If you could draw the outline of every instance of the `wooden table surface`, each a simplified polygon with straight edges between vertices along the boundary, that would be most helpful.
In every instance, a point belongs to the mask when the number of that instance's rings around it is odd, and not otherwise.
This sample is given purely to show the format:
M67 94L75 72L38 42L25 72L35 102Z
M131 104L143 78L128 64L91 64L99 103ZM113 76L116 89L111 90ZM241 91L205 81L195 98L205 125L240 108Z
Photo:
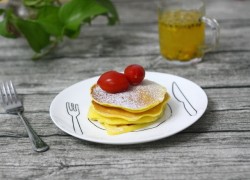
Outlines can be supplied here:
M43 153L37 153L33 151L24 127L17 116L7 114L0 108L0 179L137 179L250 179L250 19L250 0L207 0L207 15L217 19L221 26L220 47L215 51L205 55L204 60L200 63L188 66L178 66L168 65L165 61L157 59L159 55L157 20L155 1L147 0L113 0L121 17L120 25L113 26L106 26L102 19L97 19L93 26L84 28L79 38L75 40L65 40L55 51L43 60L35 62L30 60L32 52L23 39L13 40L0 38L0 81L7 80L12 80L24 101L25 110L24 115L39 135L50 145L50 149ZM124 67L134 62L145 66L148 71L152 71L173 74L189 79L202 87L208 96L208 107L204 115L192 126L173 136L149 143L123 146L98 144L77 139L63 132L52 121L49 115L49 106L54 97L65 88L75 83L100 74L111 69L122 71Z

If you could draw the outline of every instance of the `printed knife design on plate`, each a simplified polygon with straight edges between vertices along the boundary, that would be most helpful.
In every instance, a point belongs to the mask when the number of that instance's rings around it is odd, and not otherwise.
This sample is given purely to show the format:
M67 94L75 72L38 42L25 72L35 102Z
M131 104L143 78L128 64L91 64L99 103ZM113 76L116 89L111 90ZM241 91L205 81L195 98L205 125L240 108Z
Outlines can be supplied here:
M197 110L194 107L190 102L183 92L177 84L178 83L174 82L172 84L172 90L173 94L177 101L181 102L183 105L185 109L190 116L195 116L197 114Z

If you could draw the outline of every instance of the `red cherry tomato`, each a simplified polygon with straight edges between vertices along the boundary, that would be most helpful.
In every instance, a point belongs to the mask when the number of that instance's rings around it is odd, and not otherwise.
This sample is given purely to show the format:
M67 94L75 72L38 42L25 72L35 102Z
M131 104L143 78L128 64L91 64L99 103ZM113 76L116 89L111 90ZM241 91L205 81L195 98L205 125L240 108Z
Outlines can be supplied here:
M124 73L126 76L128 80L131 85L136 85L140 84L143 80L145 76L145 71L143 67L137 64L134 64L127 66L124 71Z
M98 80L97 83L103 90L109 93L116 93L126 91L129 87L129 83L125 75L116 71L110 71L103 73Z

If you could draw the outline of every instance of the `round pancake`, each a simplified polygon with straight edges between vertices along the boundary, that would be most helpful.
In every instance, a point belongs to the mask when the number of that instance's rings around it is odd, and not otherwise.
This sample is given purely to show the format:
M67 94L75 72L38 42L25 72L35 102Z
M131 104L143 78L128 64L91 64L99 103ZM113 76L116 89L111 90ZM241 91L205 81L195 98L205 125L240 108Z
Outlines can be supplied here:
M143 124L156 121L163 113L163 111L160 112L160 114L158 114L155 116L143 116L138 119L139 120L133 121L129 121L129 120L118 117L106 117L99 114L92 105L91 106L88 113L88 118L91 120L95 120L102 124L105 123L105 124L114 125L124 125L139 124Z
M126 111L120 108L116 108L103 106L98 104L93 101L92 103L95 113L97 113L103 117L110 118L124 119L124 120L132 122L136 121L142 118L143 117L148 117L146 116L154 117L159 116L164 109L166 104L169 99L169 96L166 95L165 99L161 103L154 107L146 111L138 113L134 113Z
M166 88L152 81L147 80L143 80L143 81L140 85L134 86L130 86L130 87L127 91L119 93L109 93L103 90L96 84L92 86L91 90L91 94L93 101L103 106L120 108L130 112L136 113L143 112L157 105L163 101L167 92Z
M153 123L151 122L152 123L137 124L127 125L113 126L115 125L106 124L104 123L103 125L107 131L107 134L110 135L116 135L129 132L144 128L151 125Z

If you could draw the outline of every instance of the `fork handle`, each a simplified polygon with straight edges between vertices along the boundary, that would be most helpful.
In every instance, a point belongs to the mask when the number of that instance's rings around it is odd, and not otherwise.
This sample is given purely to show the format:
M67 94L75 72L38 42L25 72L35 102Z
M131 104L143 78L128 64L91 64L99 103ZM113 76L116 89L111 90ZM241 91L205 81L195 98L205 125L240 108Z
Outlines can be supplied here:
M18 115L21 119L26 129L30 140L32 144L33 149L38 152L43 152L48 150L49 148L49 147L37 134L33 129L29 123L23 116L21 112L16 113L18 114Z

